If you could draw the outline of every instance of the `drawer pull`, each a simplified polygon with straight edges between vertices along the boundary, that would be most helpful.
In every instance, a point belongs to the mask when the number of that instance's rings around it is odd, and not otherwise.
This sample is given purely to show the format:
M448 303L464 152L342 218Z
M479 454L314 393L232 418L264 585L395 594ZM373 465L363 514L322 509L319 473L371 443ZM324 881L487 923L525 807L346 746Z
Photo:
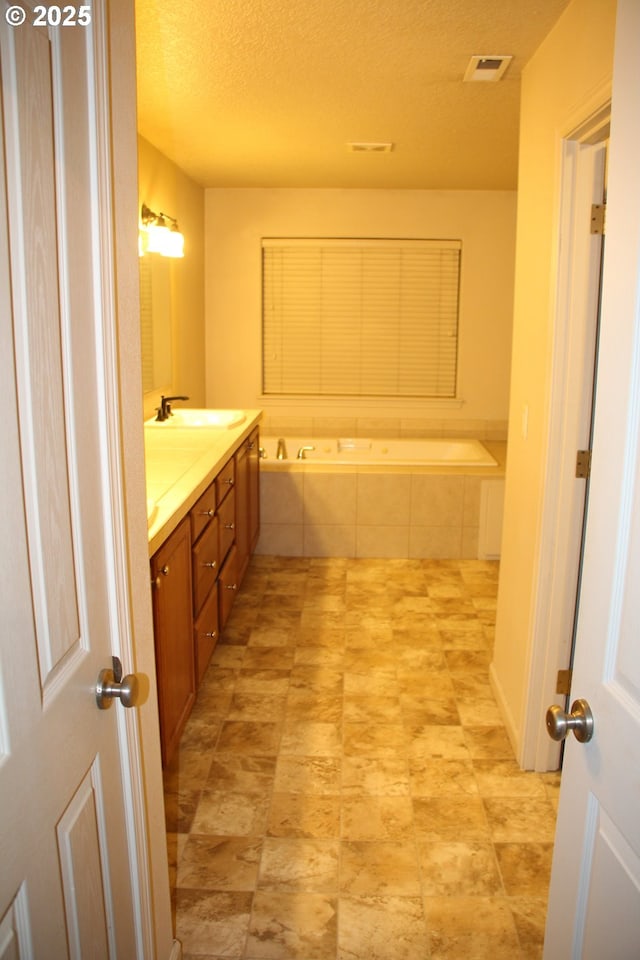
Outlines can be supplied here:
M212 639L216 639L217 637L217 633L216 631L212 631L210 632L205 632L204 637L207 638Z
M237 584L233 583L235 584L231 584L225 585L225 588L229 590L237 590Z
M164 565L160 570L158 575L152 581L152 585L159 589L161 585L161 575L165 577L169 575L170 569L168 565Z
M231 530L235 529L235 525L234 522L229 522L231 523L225 523L224 525L225 529L227 529Z
M214 507L209 509L201 512L202 517L203 516L207 516L211 518L215 517L215 511Z
M207 561L202 563L202 566L206 568L215 569L217 566L217 561Z
M234 479L232 478L226 478L224 481L224 483L231 487L232 486L234 485Z

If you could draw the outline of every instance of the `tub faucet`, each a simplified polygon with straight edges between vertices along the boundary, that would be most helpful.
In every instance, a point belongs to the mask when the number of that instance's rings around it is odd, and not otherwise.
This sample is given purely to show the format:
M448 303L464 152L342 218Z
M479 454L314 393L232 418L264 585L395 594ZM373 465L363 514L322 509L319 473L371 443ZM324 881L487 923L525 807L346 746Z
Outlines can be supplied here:
M161 399L161 404L159 408L157 408L157 415L156 420L162 422L168 419L171 415L171 405L172 401L177 400L185 401L189 400L189 396L174 396L166 397L162 394Z
M300 447L297 453L297 459L302 460L307 459L306 455L308 451L315 451L315 446L309 445L304 446Z
M277 445L276 458L280 460L287 459L288 457L285 440L282 438L278 438Z

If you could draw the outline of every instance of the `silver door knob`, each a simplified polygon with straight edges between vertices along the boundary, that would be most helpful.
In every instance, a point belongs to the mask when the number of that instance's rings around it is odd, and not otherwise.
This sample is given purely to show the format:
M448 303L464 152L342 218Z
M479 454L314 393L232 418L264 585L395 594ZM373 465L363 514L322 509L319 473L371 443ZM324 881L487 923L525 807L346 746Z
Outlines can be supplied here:
M559 705L553 705L548 708L546 715L546 726L549 736L556 741L562 741L572 730L578 742L585 743L592 739L594 727L594 718L588 702L583 699L578 699L572 704L571 713L566 713Z
M96 688L96 699L98 707L103 710L108 709L114 699L119 699L123 706L128 708L136 705L138 697L139 685L137 677L132 673L122 678L122 665L117 657L112 657L113 669L104 669L100 672Z

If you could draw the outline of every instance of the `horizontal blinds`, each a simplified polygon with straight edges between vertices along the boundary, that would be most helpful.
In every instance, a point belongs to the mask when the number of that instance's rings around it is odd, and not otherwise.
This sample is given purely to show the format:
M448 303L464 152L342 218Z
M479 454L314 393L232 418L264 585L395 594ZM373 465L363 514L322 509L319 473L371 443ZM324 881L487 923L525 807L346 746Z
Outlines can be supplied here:
M461 242L457 241L333 240L307 240L263 239L263 389L265 394L286 395L422 397L450 398L455 396L458 328L458 301Z

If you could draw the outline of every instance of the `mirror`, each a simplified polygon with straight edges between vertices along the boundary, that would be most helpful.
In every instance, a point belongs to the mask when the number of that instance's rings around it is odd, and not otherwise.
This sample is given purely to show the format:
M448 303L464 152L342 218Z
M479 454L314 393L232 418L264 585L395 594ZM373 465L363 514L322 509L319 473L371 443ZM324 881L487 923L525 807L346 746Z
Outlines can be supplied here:
M139 258L140 278L140 311L142 346L142 371L143 393L168 390L172 383L172 330L171 261L164 257L153 254L147 254Z

